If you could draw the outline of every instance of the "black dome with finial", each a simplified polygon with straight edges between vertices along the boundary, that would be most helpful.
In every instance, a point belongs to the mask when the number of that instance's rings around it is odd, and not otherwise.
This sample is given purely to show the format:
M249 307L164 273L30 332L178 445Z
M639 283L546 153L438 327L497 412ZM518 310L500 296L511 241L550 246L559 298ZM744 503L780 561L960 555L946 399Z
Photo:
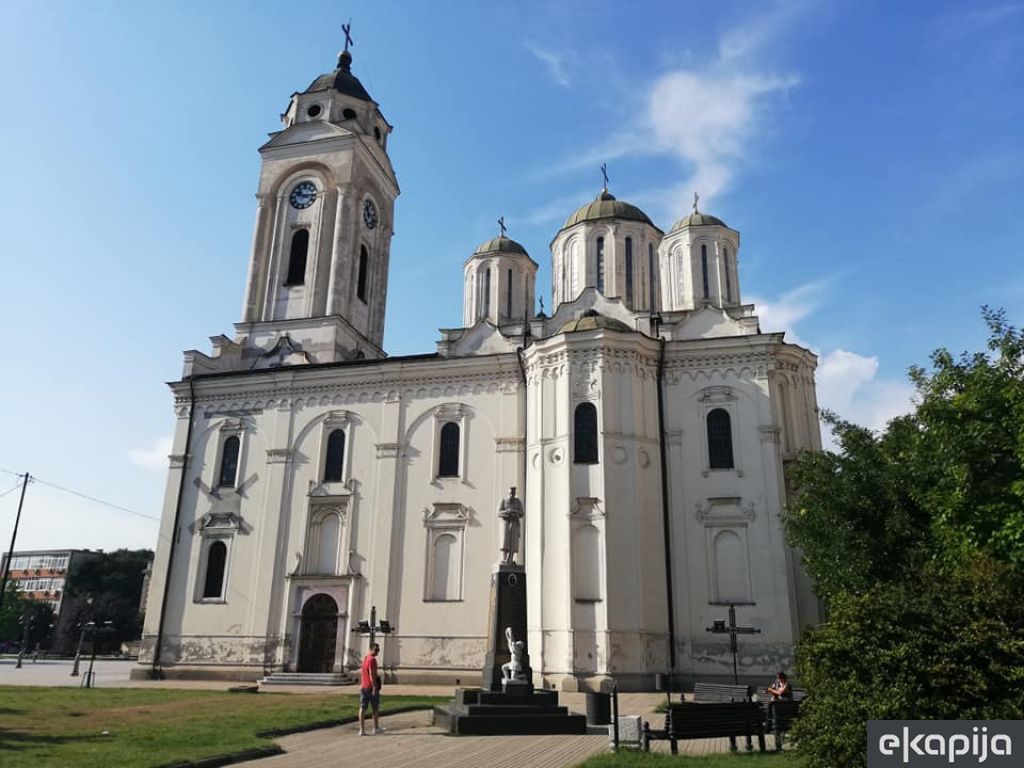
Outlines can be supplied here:
M372 102L372 99L359 80L351 73L352 54L347 50L340 53L338 59L338 65L334 72L321 75L304 91L309 92L333 89L342 94L365 101Z

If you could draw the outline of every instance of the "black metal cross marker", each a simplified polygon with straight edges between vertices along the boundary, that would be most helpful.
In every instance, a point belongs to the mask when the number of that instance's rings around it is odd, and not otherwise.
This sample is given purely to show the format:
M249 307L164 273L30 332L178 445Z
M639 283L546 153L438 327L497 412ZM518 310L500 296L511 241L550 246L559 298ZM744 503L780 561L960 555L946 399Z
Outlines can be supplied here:
M609 178L607 172L607 164L602 162L601 169L603 179L603 183L604 191L607 191Z
M345 38L344 51L347 52L350 46L355 44L354 43L350 35L351 24L351 20L346 24L342 24L342 28L345 34Z
M376 607L372 605L369 621L359 621L357 627L353 628L352 632L369 637L369 648L373 646L376 636L378 632L385 635L393 633L395 629L388 620L382 618L378 624L377 617Z
M714 620L713 626L706 628L706 631L717 634L730 634L730 647L733 658L734 684L738 684L738 669L737 664L738 650L737 635L742 634L757 634L761 632L759 628L738 626L736 624L735 605L729 605L728 617L730 622L727 626L724 620Z
M501 236L504 237L506 233L507 229L504 221L504 217L502 215L498 220L500 231Z

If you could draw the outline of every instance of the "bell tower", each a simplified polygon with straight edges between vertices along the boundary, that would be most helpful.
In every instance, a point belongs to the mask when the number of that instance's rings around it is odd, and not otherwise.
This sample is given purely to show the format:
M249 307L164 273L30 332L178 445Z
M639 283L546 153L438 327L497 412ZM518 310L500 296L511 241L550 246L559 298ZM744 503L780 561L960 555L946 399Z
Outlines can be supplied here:
M394 202L400 191L387 151L387 140L392 128L354 73L346 29L346 49L339 54L336 70L316 78L306 90L293 94L282 118L283 127L262 147L255 230L241 322L235 327L247 344L267 353L287 342L290 350L301 350L301 360L317 363L382 356L390 245L393 229Z

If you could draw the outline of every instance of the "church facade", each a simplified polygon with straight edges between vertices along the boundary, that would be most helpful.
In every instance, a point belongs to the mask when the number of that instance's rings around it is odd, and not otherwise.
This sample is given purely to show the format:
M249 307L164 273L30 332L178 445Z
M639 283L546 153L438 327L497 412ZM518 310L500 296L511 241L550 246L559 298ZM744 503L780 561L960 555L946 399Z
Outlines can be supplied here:
M292 97L280 130L262 147L255 232L242 315L233 337L213 336L211 353L186 352L182 379L172 384L176 427L140 658L140 672L255 680L270 671L341 672L356 666L369 641L357 628L374 613L394 630L381 636L383 669L397 682L477 682L485 655L490 577L506 545L498 504L515 487L525 509L516 556L528 573L528 650L538 686L597 691L614 677L623 689L650 688L659 672L682 680L732 678L729 636L707 631L733 605L740 622L761 630L740 643L739 674L761 678L789 663L801 629L818 621L818 604L778 519L786 500L786 464L800 450L820 449L812 353L760 328L753 306L741 302L738 231L696 209L664 232L641 210L605 190L570 216L552 240L552 316L535 312L536 261L503 231L465 260L463 327L443 329L435 352L390 358L382 350L390 247L399 188L386 149L391 126L354 74L347 50L335 69Z

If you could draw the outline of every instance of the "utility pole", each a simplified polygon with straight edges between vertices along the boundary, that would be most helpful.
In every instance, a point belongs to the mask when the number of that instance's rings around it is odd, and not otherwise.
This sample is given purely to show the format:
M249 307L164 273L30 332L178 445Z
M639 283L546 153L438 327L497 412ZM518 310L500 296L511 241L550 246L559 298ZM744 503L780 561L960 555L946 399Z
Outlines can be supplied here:
M30 477L30 473L25 472L14 528L8 553L5 562L2 578L0 581L0 609L2 609L4 600L5 593L11 567L11 562L13 555L21 513L27 487Z

